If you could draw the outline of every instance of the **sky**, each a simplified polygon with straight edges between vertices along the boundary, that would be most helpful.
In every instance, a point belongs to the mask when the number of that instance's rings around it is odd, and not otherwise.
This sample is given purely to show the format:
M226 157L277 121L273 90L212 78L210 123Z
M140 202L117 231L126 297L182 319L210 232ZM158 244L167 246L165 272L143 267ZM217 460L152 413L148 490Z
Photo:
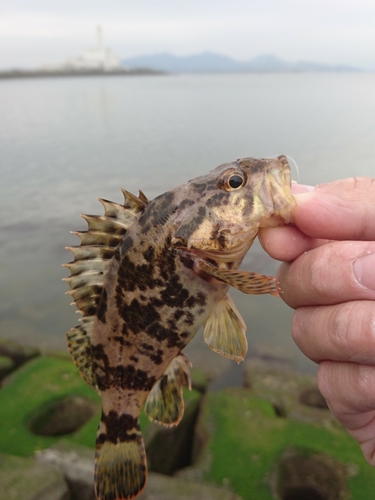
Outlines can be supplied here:
M177 55L189 55L209 51L223 54L245 62L261 54L273 54L289 62L304 60L333 64L348 64L375 71L375 0L145 0L0 0L0 69L34 67L45 64L63 63L67 58L77 56L85 49L94 46L96 42L96 25L102 25L105 45L110 48L122 59L140 55L168 52Z

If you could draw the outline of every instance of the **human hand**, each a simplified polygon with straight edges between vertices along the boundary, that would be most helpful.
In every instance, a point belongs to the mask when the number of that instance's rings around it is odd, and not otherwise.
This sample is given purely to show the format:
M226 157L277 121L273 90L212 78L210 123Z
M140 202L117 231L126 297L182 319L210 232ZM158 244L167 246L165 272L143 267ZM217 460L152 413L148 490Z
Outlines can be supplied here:
M259 235L262 246L274 258L285 261L279 268L278 277L283 292L282 299L295 310L292 328L294 340L307 357L319 364L317 378L319 387L333 413L349 432L360 444L364 455L368 462L375 466L375 180L368 177L342 180L319 186L310 191L299 185L293 187L297 204L294 213L295 226L287 226L261 229Z

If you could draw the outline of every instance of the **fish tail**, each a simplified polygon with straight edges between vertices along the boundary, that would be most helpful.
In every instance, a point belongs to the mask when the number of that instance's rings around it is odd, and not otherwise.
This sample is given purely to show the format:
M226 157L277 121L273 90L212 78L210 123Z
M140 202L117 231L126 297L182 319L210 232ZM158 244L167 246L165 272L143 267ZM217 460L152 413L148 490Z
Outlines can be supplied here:
M106 432L105 425L102 418L98 431L96 445L95 472L95 491L98 500L130 500L136 498L145 488L147 476L147 467L146 456L143 438L139 428L138 419L136 419L136 426L127 432L121 424L121 418L116 422L120 425Z

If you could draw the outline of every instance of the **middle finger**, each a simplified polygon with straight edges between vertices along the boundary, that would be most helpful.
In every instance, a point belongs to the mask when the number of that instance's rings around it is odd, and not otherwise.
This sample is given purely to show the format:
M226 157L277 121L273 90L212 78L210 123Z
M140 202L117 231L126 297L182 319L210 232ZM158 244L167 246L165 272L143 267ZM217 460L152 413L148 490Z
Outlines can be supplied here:
M328 305L357 300L375 300L375 242L361 242L357 241L343 242L335 241L315 248L301 255L291 263L284 263L280 266L277 277L283 292L281 296L288 305L294 308L313 305ZM366 260L368 271L358 280L355 274L359 267L357 264ZM372 285L368 287L372 277L370 272L374 278Z
M375 365L375 306L373 301L362 300L327 306L311 307L299 307L294 314L292 330L294 340L303 353L312 360L318 363L325 360L341 361L372 365Z

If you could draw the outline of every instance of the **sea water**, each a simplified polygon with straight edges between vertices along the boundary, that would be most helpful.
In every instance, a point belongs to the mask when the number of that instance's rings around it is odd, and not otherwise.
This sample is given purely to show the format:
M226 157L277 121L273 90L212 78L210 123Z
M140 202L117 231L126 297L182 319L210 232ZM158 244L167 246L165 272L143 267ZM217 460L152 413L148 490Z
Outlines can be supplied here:
M64 246L78 244L78 238L70 234L69 230L85 230L85 224L78 214L103 214L97 197L122 202L121 186L137 195L139 188L150 198L226 162L245 156L264 157L286 153L297 165L292 177L304 184L315 184L350 176L375 175L375 73L297 73L292 74L212 74L190 75L79 77L0 80L0 336L48 348L65 348L65 332L77 323L78 318L64 293L69 287L60 280L70 273L60 265L72 258ZM273 297L252 297L232 291L232 295L248 326L249 352L273 353L290 358L298 369L313 370L312 366L293 344L290 333L292 311L280 300ZM251 249L242 268L269 274L275 274L278 265L257 246ZM212 356L199 335L189 349L189 357L198 365ZM221 366L217 355L212 353L215 365Z

